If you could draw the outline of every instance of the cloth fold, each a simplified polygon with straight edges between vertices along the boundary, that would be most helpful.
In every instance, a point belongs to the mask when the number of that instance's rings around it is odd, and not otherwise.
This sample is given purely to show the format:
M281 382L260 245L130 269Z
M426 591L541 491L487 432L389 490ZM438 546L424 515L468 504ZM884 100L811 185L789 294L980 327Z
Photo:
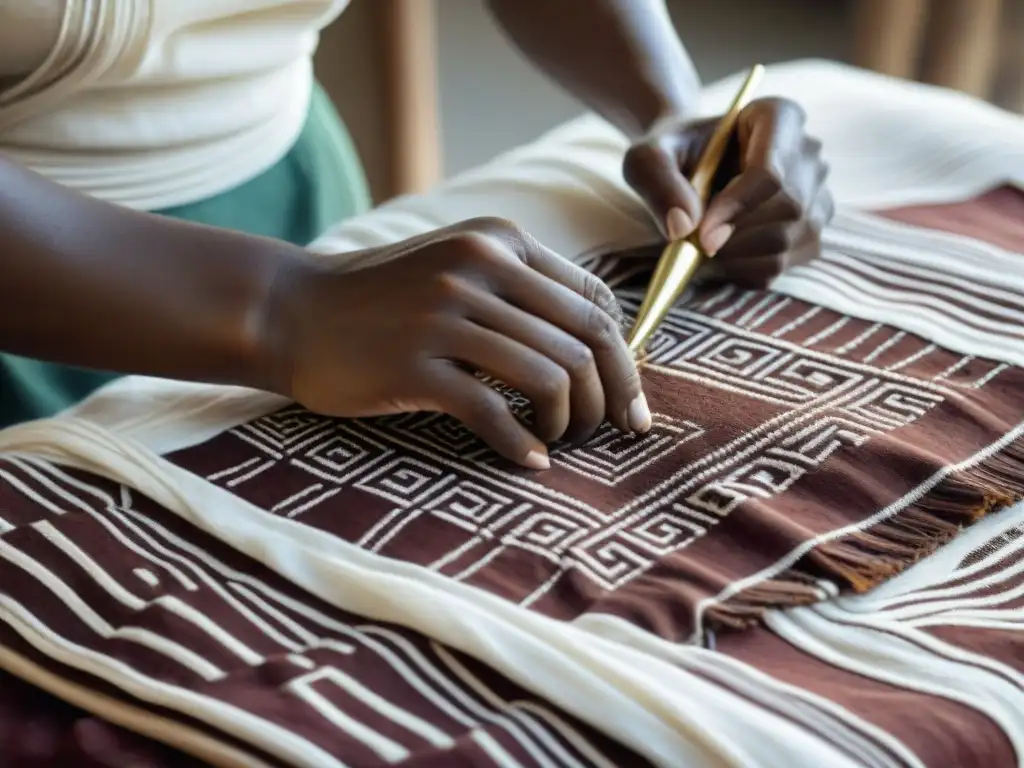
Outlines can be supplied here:
M535 475L504 466L456 423L435 413L356 421L323 419L276 399L247 391L135 379L115 385L65 416L0 431L0 667L92 712L219 765L461 764L532 765L942 766L953 744L962 765L1015 765L1022 755L1024 694L1019 683L1021 505L1004 508L1020 496L1021 369L1015 325L1024 283L1013 221L1024 197L1012 187L963 204L985 190L1023 179L1019 122L967 100L826 65L782 66L768 84L800 97L839 157L875 147L862 166L884 165L884 153L863 138L873 104L880 124L904 126L888 148L898 160L884 186L849 163L836 173L843 207L819 263L779 280L769 292L701 288L684 297L653 344L645 378L656 427L643 439L602 431L586 445L554 449L552 471ZM584 120L422 197L396 202L335 232L316 249L341 252L404 236L502 203L535 234L548 227L562 250L609 280L628 309L640 299L636 281L651 262L606 254L650 241L651 226L611 172L617 139ZM918 163L944 138L951 163ZM956 102L968 110L955 118L918 108ZM906 207L939 200L945 209Z

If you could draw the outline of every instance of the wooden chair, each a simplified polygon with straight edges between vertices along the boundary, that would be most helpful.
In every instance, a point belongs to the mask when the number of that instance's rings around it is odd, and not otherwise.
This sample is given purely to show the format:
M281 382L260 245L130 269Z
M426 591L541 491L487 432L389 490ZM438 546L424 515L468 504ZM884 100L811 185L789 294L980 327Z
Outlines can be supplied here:
M390 134L388 142L392 158L390 184L392 195L399 195L423 191L442 178L442 158L438 102L439 92L436 44L436 9L434 0L374 0L384 46L386 78L385 113Z
M901 78L914 79L955 89L985 99L993 98L1000 68L1014 66L1008 59L1015 58L1019 69L1019 54L1011 56L1024 45L1019 25L1014 29L1008 17L1021 12L1002 0L853 0L853 62L859 66ZM1007 104L1012 107L1020 108L1018 92L1018 104Z
M1018 0L851 0L853 12L853 63L888 75L938 84L987 99L996 98L1010 108L1024 110L1024 3ZM440 122L435 0L363 0L372 11L379 36L382 67L384 150L389 170L385 197L424 191L443 177Z

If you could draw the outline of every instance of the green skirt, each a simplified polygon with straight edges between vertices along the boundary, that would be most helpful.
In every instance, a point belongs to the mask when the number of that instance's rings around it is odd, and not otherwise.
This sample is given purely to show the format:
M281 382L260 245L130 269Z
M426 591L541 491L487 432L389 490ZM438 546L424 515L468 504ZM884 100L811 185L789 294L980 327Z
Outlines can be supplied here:
M256 178L230 191L198 202L159 211L163 215L279 239L300 245L308 244L330 226L370 207L370 196L362 168L351 140L326 93L316 86L305 126L294 146L282 160ZM58 365L0 353L0 427L27 420L49 416L73 404L119 375Z

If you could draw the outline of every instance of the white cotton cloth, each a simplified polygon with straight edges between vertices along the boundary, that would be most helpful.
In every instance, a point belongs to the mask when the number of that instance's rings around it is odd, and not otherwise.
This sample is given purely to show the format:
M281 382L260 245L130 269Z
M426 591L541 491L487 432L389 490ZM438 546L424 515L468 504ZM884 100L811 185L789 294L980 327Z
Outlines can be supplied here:
M788 720L690 671L710 668L758 700L769 701L795 691L741 664L694 646L665 644L609 617L592 617L571 624L550 619L417 566L381 557L296 521L275 516L160 458L160 454L199 443L217 433L280 407L282 399L246 390L132 377L112 384L61 417L12 427L0 433L0 452L32 455L97 473L138 490L195 525L340 608L412 628L475 657L662 766L852 766L847 753L801 726L799 713ZM807 108L812 129L825 140L838 199L844 204L870 207L963 199L1003 183L1024 184L1024 130L1019 119L973 101L923 86L906 85L832 64L812 62L769 68L765 92L796 96ZM315 252L338 253L384 244L473 216L498 214L512 219L564 254L579 254L597 247L639 244L654 238L651 222L618 174L624 140L596 118L584 118L445 184L430 194L402 199L338 227L314 245ZM877 744L915 766L919 763L894 737L831 705L862 753L875 755L875 764L888 765ZM1019 724L1004 707L1016 700L989 678L971 702L1010 730ZM836 654L841 637L826 629L785 634L793 643L822 658ZM133 689L123 674L60 648L62 660ZM739 80L732 78L707 90L703 107L710 113L721 109ZM862 652L847 644L842 647L846 666L865 668L874 645ZM779 619L803 627L829 618L810 608ZM215 725L241 727L229 713L212 706L201 715ZM175 691L147 690L151 702L181 707ZM889 583L894 591L926 569L926 563Z
M758 96L785 96L797 100L808 114L807 130L824 142L823 157L831 166L829 185L838 203L847 208L869 209L964 200L1003 183L1024 187L1024 118L962 95L934 87L904 82L831 62L801 61L768 67ZM479 215L510 219L549 247L569 257L601 248L642 245L658 239L653 221L621 177L621 162L628 140L602 119L588 115L563 124L535 141L447 181L428 194L400 198L333 228L310 247L316 253L342 253L386 244ZM745 73L738 73L703 90L699 110L702 115L718 115L729 105Z

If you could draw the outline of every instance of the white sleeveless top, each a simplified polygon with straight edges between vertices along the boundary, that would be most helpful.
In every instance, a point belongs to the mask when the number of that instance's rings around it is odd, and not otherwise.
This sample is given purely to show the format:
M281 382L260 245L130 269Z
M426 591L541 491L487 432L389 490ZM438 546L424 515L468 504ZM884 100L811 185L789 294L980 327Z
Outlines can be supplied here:
M312 58L320 30L339 15L349 0L0 0L0 83L14 83L0 92L0 152L57 182L102 199L139 209L153 210L193 202L227 190L254 177L280 159L296 140L306 117L312 80Z

